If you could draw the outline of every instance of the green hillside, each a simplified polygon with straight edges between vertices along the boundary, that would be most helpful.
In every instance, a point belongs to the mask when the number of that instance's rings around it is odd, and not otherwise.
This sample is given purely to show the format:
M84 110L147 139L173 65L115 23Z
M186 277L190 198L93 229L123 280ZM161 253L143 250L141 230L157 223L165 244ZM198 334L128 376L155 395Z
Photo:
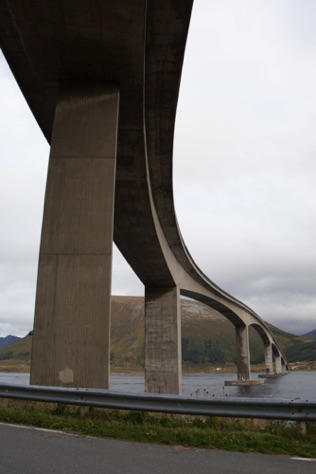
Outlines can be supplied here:
M233 325L225 318L215 311L204 305L194 301L183 299L181 303L182 333L182 355L184 371L201 371L219 367L228 369L235 365L235 333ZM142 297L134 297L112 296L111 358L112 371L125 371L142 370L144 366L144 303ZM270 325L271 329L284 352L289 362L306 361L316 361L316 342L301 336L292 335ZM0 351L0 370L29 370L30 362L32 336L28 335L16 343ZM264 363L263 344L255 330L250 328L250 340L251 360L252 364Z

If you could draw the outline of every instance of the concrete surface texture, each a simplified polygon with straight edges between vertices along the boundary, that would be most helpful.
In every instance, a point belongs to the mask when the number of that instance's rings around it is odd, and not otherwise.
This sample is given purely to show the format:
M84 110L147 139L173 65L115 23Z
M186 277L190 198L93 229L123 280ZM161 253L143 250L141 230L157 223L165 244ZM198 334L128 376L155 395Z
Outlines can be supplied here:
M32 349L34 362L31 374L31 384L41 385L43 367L50 367L44 381L49 385L70 384L77 387L84 372L84 386L97 387L108 380L109 341L114 200L119 93L117 88L94 84L66 85L61 89L55 115L48 174L39 264L36 311ZM101 359L105 363L95 363Z
M42 1L5 0L0 3L0 39L2 50L33 113L51 146L36 303L32 365L32 382L49 385L108 387L108 350L110 309L112 238L127 261L145 286L146 300L146 352L145 371L147 392L178 393L181 374L179 304L180 294L196 299L218 310L237 327L238 378L251 378L248 339L242 336L252 324L260 335L269 355L267 362L271 371L271 352L279 362L273 370L280 372L286 369L287 364L283 354L268 328L256 313L215 285L197 268L185 246L178 228L173 201L172 176L173 135L182 66L193 0L90 0Z

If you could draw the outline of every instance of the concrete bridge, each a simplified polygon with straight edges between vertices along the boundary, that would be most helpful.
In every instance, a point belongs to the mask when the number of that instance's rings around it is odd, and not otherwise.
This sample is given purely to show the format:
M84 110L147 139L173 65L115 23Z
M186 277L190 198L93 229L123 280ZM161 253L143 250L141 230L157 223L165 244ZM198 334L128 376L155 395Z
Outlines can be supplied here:
M257 330L264 344L266 368L270 372L282 373L288 367L285 357L266 324L248 307L225 292L208 279L194 263L179 232L174 207L172 181L172 162L174 127L181 72L193 0L28 0L0 0L0 38L2 50L33 114L51 146L40 251L34 328L31 379L31 384L107 388L109 383L110 305L113 240L145 287L145 383L147 392L179 393L181 380L181 347L180 294L200 301L217 310L231 321L236 330L237 369L239 380L251 380L248 330L252 326Z

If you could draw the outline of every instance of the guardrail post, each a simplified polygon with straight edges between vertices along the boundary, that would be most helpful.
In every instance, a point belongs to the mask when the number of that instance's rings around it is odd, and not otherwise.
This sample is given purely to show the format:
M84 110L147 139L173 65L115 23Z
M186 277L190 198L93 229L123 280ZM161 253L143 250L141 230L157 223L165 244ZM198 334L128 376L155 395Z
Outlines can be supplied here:
M297 429L297 431L299 435L304 436L306 434L307 430L306 422L304 421L299 421L296 423Z

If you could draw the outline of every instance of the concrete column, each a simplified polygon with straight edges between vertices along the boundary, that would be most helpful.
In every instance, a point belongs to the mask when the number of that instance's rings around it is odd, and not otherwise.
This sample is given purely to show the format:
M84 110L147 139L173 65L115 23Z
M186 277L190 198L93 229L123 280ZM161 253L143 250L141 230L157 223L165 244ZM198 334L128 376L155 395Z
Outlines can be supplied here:
M166 288L150 288L146 287L145 292L145 391L148 392L164 394L180 394L181 390L181 326L180 303L180 295L178 287Z
M286 373L288 371L288 367L283 357L281 357L281 361L282 373Z
M55 113L46 191L37 287L31 371L31 384L58 386L109 388L109 350L113 225L119 93L116 87L100 83L80 84L67 83L61 86Z
M282 363L281 356L279 355L275 355L275 371L277 374L281 374L282 372Z
M270 374L273 374L273 356L272 345L270 342L266 342L264 346L264 354L265 358L266 372Z
M250 354L249 347L249 343L248 326L237 326L236 329L236 338L237 360L237 374L238 380L251 380Z

